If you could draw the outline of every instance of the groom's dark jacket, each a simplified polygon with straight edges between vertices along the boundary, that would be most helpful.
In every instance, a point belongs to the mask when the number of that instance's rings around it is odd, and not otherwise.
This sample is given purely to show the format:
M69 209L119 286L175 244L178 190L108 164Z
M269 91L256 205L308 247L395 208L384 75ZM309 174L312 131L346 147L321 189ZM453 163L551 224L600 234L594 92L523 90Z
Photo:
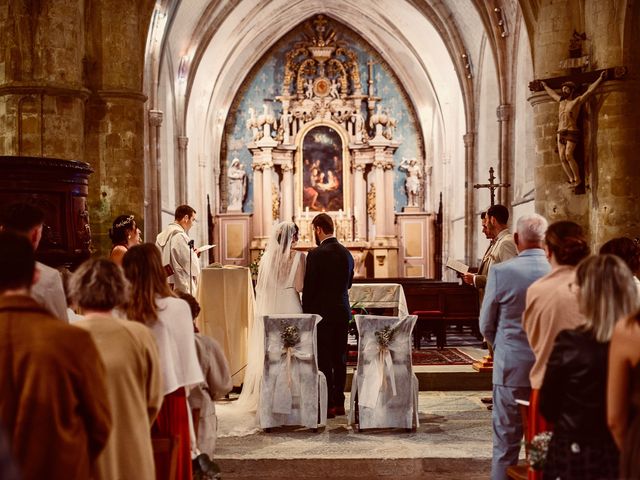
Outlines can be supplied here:
M354 273L354 262L351 254L334 236L324 240L320 246L309 252L307 256L306 267L302 299L304 313L315 313L321 315L325 321L349 320L350 314L350 307L348 295L348 291L351 287Z

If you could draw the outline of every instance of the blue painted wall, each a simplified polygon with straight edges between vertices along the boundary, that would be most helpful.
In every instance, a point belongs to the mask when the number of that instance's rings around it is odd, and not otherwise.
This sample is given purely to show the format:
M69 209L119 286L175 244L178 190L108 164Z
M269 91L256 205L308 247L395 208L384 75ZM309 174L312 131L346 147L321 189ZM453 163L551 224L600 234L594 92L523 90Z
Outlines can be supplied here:
M237 157L245 167L249 181L248 191L243 210L247 212L253 212L253 173L251 168L252 156L247 146L252 140L251 132L246 128L246 123L249 118L249 108L255 108L257 116L262 112L263 104L271 101L272 110L278 119L281 115L280 104L274 98L279 95L283 79L285 53L296 43L304 40L300 26L284 36L258 63L247 76L233 103L225 125L225 140L223 144L223 157L228 167L233 159ZM338 33L338 37L347 43L349 48L357 54L359 63L363 93L367 92L368 69L367 62L372 59L377 65L374 65L375 95L382 98L381 105L398 122L393 139L401 143L394 156L395 167L394 196L395 211L399 211L408 203L404 189L405 174L397 169L402 158L424 158L421 138L413 109L397 79L386 62L382 60L373 47L354 32L331 19L331 24Z

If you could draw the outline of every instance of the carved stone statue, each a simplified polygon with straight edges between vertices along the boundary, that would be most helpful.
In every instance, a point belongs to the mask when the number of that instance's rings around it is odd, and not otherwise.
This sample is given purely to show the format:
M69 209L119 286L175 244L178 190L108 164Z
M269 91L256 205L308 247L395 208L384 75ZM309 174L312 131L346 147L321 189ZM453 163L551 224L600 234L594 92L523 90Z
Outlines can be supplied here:
M402 171L405 171L407 175L405 182L405 188L408 201L407 206L411 207L415 207L419 206L419 201L421 189L422 170L416 159L414 158L408 160L403 157L398 168Z
M238 158L234 158L231 163L227 173L228 183L228 203L227 212L242 212L244 198L245 198L247 190L247 184L246 173L243 166Z
M305 94L306 98L310 99L312 98L314 94L313 89L313 80L311 79L307 79L305 83Z
M333 79L331 83L330 89L329 93L331 97L336 98L340 97L339 96L339 84L337 80Z
M568 178L569 184L576 185L581 183L579 168L574 156L574 152L578 142L580 141L580 130L577 124L577 120L582 105L598 86L606 77L606 71L603 71L599 78L589 86L589 88L581 95L574 98L576 85L572 82L565 82L561 88L561 94L557 93L552 89L543 81L540 82L543 87L549 96L559 103L559 117L557 135L557 143L561 164Z

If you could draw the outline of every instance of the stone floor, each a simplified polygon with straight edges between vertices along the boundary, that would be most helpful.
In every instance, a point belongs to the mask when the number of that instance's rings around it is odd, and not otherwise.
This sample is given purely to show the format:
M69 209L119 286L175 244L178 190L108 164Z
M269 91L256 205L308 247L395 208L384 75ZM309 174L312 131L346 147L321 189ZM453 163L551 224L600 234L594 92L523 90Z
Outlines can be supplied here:
M347 425L346 416L329 420L327 427L317 433L302 429L290 428L274 429L270 434L260 433L245 437L218 438L216 459L222 470L224 479L288 478L293 479L338 479L342 480L372 478L398 479L409 480L421 478L435 479L485 479L489 477L491 452L491 414L479 399L488 395L488 391L430 391L419 393L420 426L416 432L410 433L399 430L388 430L356 432Z

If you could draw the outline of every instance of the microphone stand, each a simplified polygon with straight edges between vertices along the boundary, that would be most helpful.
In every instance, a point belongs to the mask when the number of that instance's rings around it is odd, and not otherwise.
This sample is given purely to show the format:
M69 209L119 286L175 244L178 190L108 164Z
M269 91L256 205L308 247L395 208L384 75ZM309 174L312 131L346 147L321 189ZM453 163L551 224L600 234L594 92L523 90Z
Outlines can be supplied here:
M189 294L192 295L192 265L192 253L194 245L194 241L193 239L188 242L189 250Z

